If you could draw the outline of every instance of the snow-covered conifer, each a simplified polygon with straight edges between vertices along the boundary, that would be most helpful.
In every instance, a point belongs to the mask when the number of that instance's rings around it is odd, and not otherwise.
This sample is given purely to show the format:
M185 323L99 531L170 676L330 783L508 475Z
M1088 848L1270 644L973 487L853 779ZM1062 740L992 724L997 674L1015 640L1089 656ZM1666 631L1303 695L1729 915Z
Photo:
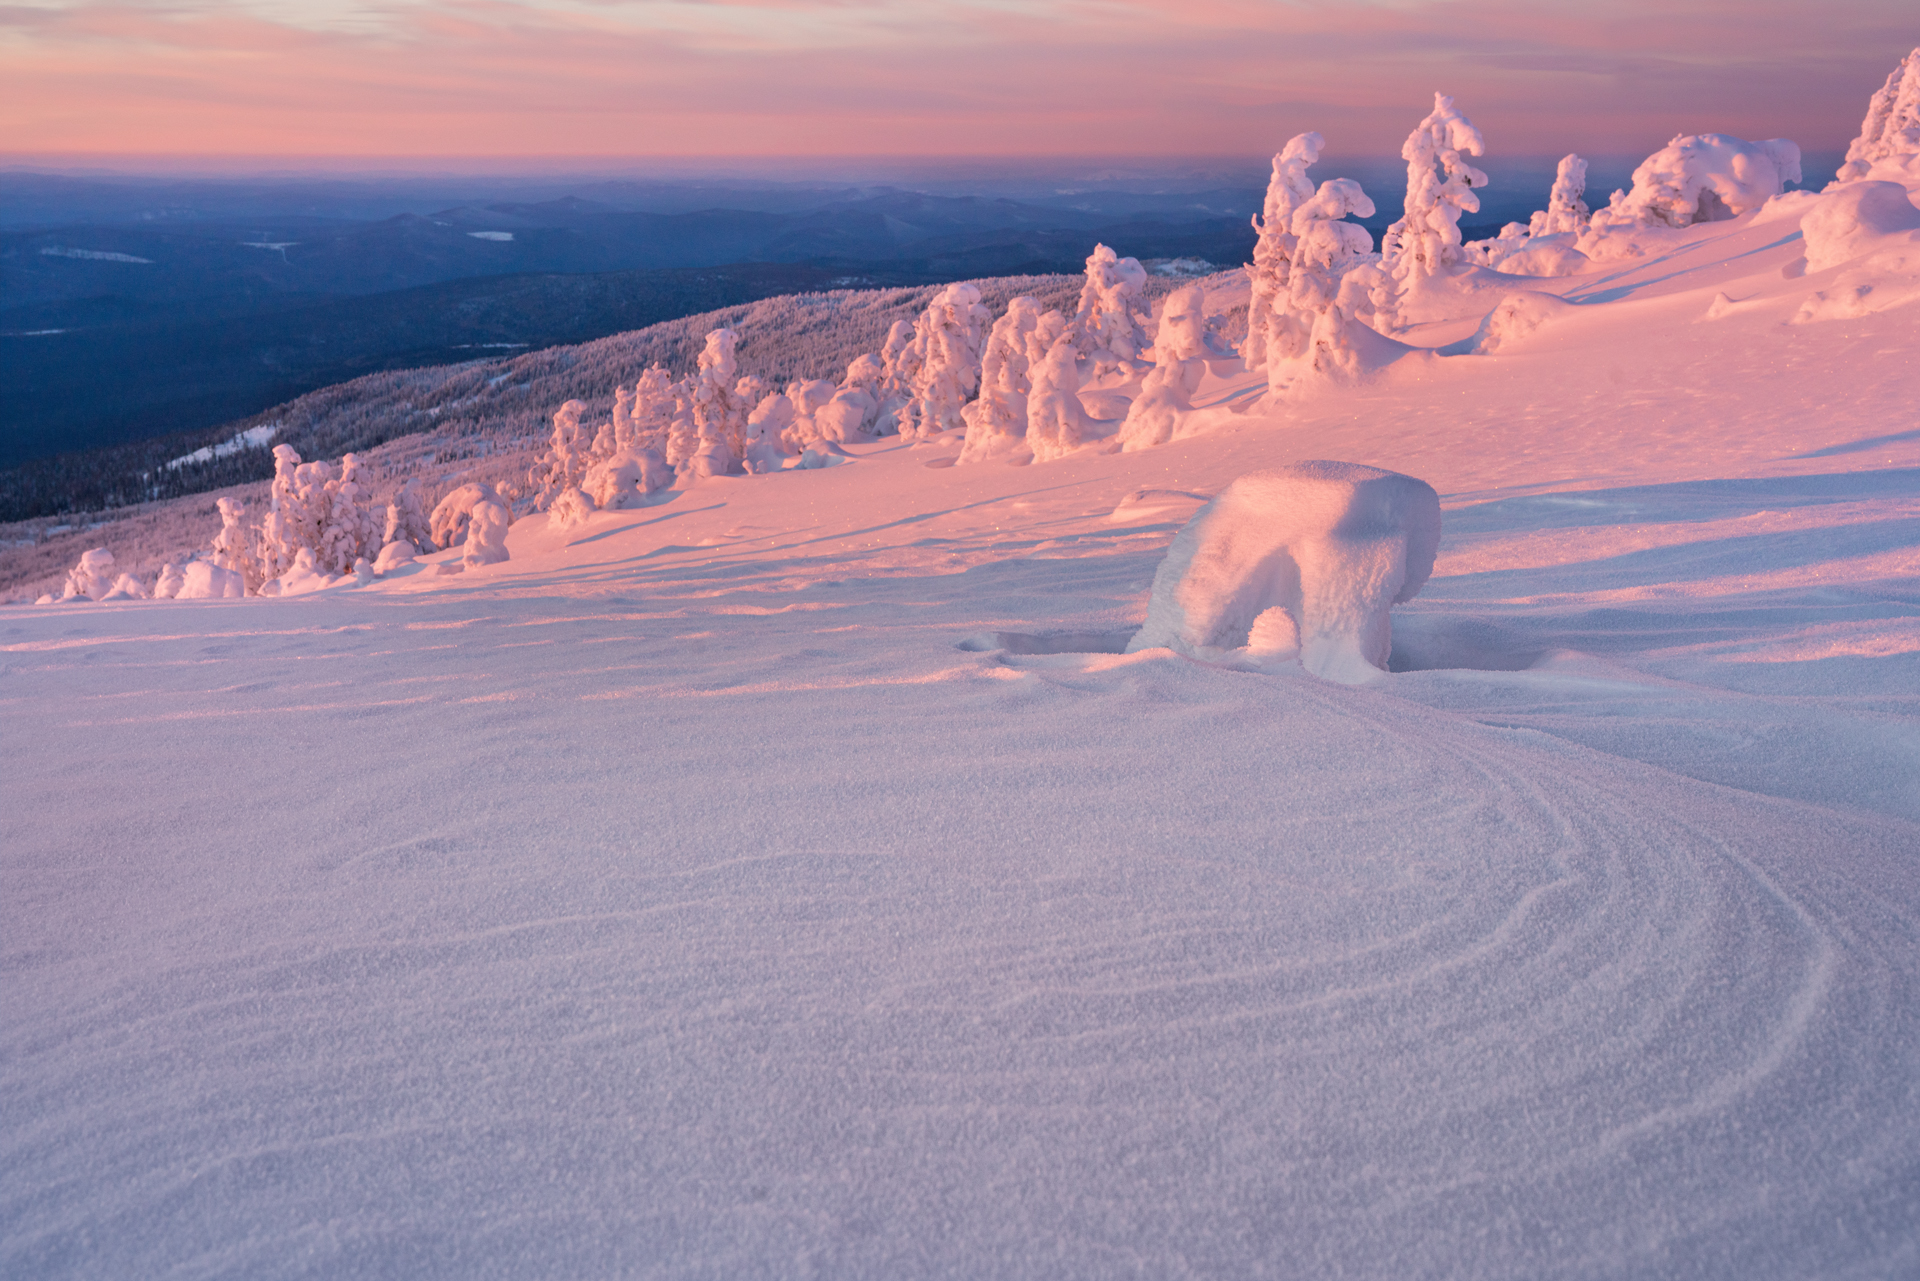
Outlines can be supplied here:
M772 393L763 397L749 414L744 428L740 454L743 467L750 474L762 474L780 470L784 465L786 454L782 437L795 423L795 406L786 394Z
M620 444L634 448L663 450L674 418L675 401L673 379L665 368L656 363L643 372L634 385L628 419L628 435Z
M1024 294L1010 300L1006 312L993 324L982 358L979 396L961 411L968 428L959 463L975 463L1017 449L1027 433L1027 399L1031 390L1027 343L1043 315L1038 300Z
M1246 269L1250 285L1248 332L1240 351L1248 369L1254 373L1264 369L1277 318L1284 325L1286 313L1282 304L1288 290L1293 243L1291 228L1293 210L1315 192L1306 170L1316 162L1324 145L1324 137L1315 131L1294 136L1272 160L1272 174L1261 214L1252 219L1257 238L1252 262Z
M382 547L400 540L410 544L415 551L431 545L431 524L420 495L418 478L410 478L390 497L382 543Z
M256 588L261 580L250 547L250 534L244 523L247 507L243 500L221 497L216 504L222 520L222 527L212 543L212 562L225 570L243 574Z
M900 430L901 413L911 398L914 383L924 354L916 339L914 322L903 319L893 322L881 352L882 369L874 434L885 436Z
M1836 181L1844 183L1866 178L1877 163L1920 156L1920 48L1916 48L1890 73L1884 85L1872 95L1860 133L1849 146L1844 163L1838 172Z
M546 515L549 527L555 530L563 530L584 522L596 509L597 505L594 498L579 488L571 487L557 494L548 507Z
M1403 217L1389 227L1382 241L1382 265L1403 294L1417 288L1420 282L1446 271L1461 260L1460 214L1481 208L1473 189L1487 185L1486 175L1466 162L1465 157L1484 155L1484 138L1447 95L1435 93L1434 109L1411 133L1400 153L1408 166L1408 185Z
M1802 179L1798 144L1782 138L1753 142L1718 134L1676 136L1666 148L1650 156L1634 171L1631 191L1614 193L1608 207L1594 214L1578 248L1601 257L1617 256L1604 241L1636 228L1683 228L1697 223L1727 220L1757 207L1784 191L1785 184Z
M84 552L78 562L68 574L62 600L84 599L98 601L108 595L118 574L112 552L106 548L95 548Z
M472 507L464 547L463 564L468 569L508 561L509 555L505 540L511 517L509 510L498 502L482 501Z
M1031 383L1027 414L1028 423L1027 440L1036 462L1052 461L1111 434L1120 426L1120 422L1097 419L1088 414L1078 394L1081 384L1079 356L1073 332L1063 332L1040 362L1028 370Z
M1169 295L1163 306L1159 328L1154 341L1155 366L1146 376L1140 396L1133 401L1119 435L1123 452L1137 451L1167 442L1176 434L1181 416L1192 411L1191 399L1206 372L1206 357L1210 354L1205 313L1205 289L1192 284Z
M911 395L899 418L901 436L923 440L949 429L965 426L961 411L978 386L981 355L991 317L981 302L978 287L964 282L944 286L914 325L914 344L918 357L909 390Z
M1084 265L1086 278L1072 326L1082 359L1092 360L1095 375L1117 368L1131 369L1149 344L1140 300L1146 281L1146 271L1134 257L1120 258L1112 248L1098 243Z
M413 563L417 558L420 548L410 540L402 538L391 540L383 545L373 565L374 571L378 574L384 574L402 566Z
M791 422L782 429L780 438L785 453L796 454L815 442L825 438L822 434L823 428L818 419L819 412L830 404L839 389L830 380L796 380L789 383L784 394L794 410Z
M465 541L474 508L484 502L504 506L497 492L485 482L469 482L448 493L435 508L430 519L430 544L439 548L450 548Z
M349 573L355 562L378 550L380 544L378 519L372 509L362 501L365 491L360 482L360 464L356 454L348 453L342 457L341 474L323 483L321 499L322 505L314 549L318 565L325 573L338 574Z
M693 420L699 443L684 468L696 476L731 475L740 471L739 446L750 406L742 400L735 350L737 335L730 329L722 328L710 331L698 360L698 369L692 389Z
M529 487L535 494L534 505L537 510L545 510L559 493L568 488L576 488L595 459L592 445L579 420L588 406L578 399L568 399L553 415L553 426L548 449L536 463L528 478Z
M1577 154L1569 154L1560 160L1546 210L1533 213L1526 231L1534 237L1585 231L1590 219L1590 212L1584 198L1588 166L1587 162Z
M169 561L161 568L153 593L154 599L170 599L177 596L185 580L183 566L177 561Z

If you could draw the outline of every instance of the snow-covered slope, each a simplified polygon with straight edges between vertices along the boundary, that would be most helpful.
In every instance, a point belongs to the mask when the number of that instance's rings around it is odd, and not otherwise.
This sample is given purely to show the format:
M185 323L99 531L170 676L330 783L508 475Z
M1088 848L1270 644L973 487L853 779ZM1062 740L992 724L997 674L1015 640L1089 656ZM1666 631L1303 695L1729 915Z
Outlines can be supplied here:
M285 599L14 607L0 613L5 1058L0 1058L0 1273L19 1276L1892 1277L1920 1270L1920 394L1915 305L1859 293L1846 265L1806 274L1794 208L1770 206L1583 276L1495 281L1401 336L1418 347L1368 381L1250 409L1267 383L1218 361L1196 397L1206 429L1145 451L950 467L960 436L851 446L838 466L705 481L658 506L513 525L508 563L442 575L455 549L378 580ZM1425 591L1394 611L1393 672L1360 686L1126 648L1173 532L1238 475L1331 458L1420 476L1442 495L1443 542ZM1481 325L1512 291L1549 291L1575 305L1528 304Z

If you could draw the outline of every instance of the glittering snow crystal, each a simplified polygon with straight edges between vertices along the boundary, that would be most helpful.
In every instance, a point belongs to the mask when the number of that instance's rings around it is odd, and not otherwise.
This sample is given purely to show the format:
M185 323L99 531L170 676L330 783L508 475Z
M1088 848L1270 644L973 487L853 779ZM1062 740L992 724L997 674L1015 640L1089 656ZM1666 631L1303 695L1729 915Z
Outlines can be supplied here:
M1351 463L1313 461L1242 476L1200 509L1175 538L1154 579L1145 624L1128 645L1129 653L1163 646L1195 657L1238 651L1266 661L1298 656L1308 671L1331 680L1358 684L1384 670L1391 647L1390 607L1416 596L1431 572L1441 533L1438 495L1425 481Z

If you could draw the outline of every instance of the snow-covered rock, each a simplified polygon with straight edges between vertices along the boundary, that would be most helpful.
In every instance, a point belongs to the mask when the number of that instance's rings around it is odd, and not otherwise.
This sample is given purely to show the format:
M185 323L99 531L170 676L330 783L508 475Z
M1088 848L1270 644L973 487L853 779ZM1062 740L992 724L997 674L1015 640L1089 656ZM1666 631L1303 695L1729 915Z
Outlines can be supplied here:
M1920 242L1920 213L1902 184L1883 181L1859 181L1834 185L1822 194L1801 219L1808 271L1820 271L1877 250Z
M1359 684L1385 669L1391 647L1390 607L1416 595L1433 569L1441 527L1438 495L1425 481L1349 462L1311 461L1242 476L1200 509L1175 538L1153 581L1146 622L1127 646L1128 652L1164 647L1195 657L1222 656L1236 650L1263 661L1298 657L1308 671L1331 680Z

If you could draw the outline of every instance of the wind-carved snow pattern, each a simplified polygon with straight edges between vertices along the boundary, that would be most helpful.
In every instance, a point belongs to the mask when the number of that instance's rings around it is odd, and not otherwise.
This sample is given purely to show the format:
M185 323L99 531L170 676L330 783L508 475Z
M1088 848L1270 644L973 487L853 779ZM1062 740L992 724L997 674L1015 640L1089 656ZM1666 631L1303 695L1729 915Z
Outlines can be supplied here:
M1391 649L1390 606L1413 599L1430 575L1439 544L1442 513L1433 487L1412 477L1351 463L1313 461L1241 476L1197 512L1176 537L1154 577L1146 622L1127 647L1129 652L1165 647L1197 658L1243 655L1266 663L1297 658L1308 672L1339 683L1364 683L1385 671Z

